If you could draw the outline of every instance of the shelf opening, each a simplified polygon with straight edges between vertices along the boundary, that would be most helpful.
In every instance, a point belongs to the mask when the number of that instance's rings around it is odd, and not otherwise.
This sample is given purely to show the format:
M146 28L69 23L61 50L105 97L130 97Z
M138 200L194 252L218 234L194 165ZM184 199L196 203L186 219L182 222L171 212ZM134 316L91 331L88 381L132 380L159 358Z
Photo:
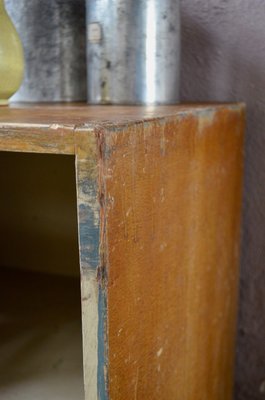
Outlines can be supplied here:
M0 183L2 192L0 198L0 318L0 398L7 400L84 400L83 377L81 311L76 204L74 157L68 156L10 153L0 152Z

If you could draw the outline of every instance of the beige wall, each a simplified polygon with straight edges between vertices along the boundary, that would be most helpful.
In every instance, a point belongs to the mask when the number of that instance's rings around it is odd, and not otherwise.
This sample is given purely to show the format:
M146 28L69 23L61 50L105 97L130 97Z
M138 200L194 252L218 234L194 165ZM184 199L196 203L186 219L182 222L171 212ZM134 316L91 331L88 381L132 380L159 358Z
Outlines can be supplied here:
M1 189L0 204L1 208L0 217L0 248L1 252L0 261L1 266L9 266L70 275L79 274L76 203L75 180L74 157L69 156L5 153L0 153L0 185Z

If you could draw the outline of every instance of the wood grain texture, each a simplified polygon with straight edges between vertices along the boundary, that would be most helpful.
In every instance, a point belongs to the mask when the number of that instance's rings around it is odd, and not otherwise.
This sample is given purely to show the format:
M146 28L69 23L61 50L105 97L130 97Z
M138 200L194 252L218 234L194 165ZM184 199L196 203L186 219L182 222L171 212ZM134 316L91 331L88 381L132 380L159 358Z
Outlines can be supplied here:
M6 151L25 152L36 153L59 154L75 154L74 128L63 125L55 124L46 125L32 124L6 124L0 125L0 151Z
M84 368L86 400L230 400L232 395L235 327L238 272L238 259L242 166L242 141L244 122L244 107L239 104L219 104L150 107L94 107L83 105L24 105L0 109L0 150L63 154L74 154L76 158L76 173L81 276Z
M91 131L96 128L128 124L145 120L149 120L163 118L182 113L184 114L188 113L192 110L198 113L203 110L215 108L224 108L223 104L215 105L211 104L199 105L157 106L136 107L128 106L88 106L84 104L30 104L13 104L9 107L0 107L0 151L15 151L44 153L67 154L75 154L76 150L75 146L78 145L80 136L76 135L76 131ZM229 108L235 107L230 103Z
M108 333L108 376L110 400L172 400L192 400L196 399L227 400L232 399L235 329L239 248L239 229L241 194L243 114L242 108L232 110L226 109L187 114L161 120L140 123L106 132L104 139L104 168L106 235L105 242Z

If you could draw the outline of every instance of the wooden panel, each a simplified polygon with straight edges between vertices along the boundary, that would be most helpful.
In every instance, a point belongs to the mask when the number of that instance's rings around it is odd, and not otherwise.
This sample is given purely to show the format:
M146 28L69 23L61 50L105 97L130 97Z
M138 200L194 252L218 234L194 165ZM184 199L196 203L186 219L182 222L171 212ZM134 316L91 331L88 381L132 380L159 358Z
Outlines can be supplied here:
M102 123L108 121L116 123L124 121L126 122L147 119L151 119L173 115L177 113L182 113L193 111L193 112L213 108L218 109L226 106L223 104L188 104L176 105L154 106L98 106L93 106L82 103L44 104L46 103L36 104L29 104L25 103L19 104L14 103L9 107L0 107L0 126L7 124L14 126L30 125L35 126L42 125L48 127L55 124L71 127L75 126L78 127L90 124ZM230 104L229 108L237 107L237 105Z
M232 398L235 324L238 272L238 256L241 191L243 110L237 106L200 112L192 111L173 117L110 130L103 137L103 166L104 190L101 201L105 208L102 212L105 220L104 258L106 263L106 273L108 320L107 338L109 400L192 400L196 399L227 400Z
M87 132L99 126L120 125L129 124L136 121L157 119L178 114L185 114L191 111L198 112L209 109L218 108L222 109L225 105L199 105L159 106L155 107L151 106L144 107L140 106L135 107L129 106L89 106L85 104L20 104L14 104L10 107L0 107L0 151L13 151L64 154L75 154L75 146L79 140L76 134L76 130L82 130L85 136ZM230 104L230 108L237 107Z
M45 126L29 124L14 126L11 124L9 125L5 123L0 128L0 151L28 152L64 154L75 154L74 133L73 129L69 128L66 126L60 126L56 124L52 124L49 126Z
M76 132L78 142L76 148L77 155L76 160L76 170L79 238L81 278L82 325L83 337L83 355L85 394L85 400L96 399L105 400L104 363L104 330L103 326L105 317L104 305L102 301L103 297L101 288L98 282L98 278L100 266L100 235L101 235L99 198L98 194L100 189L98 161L99 157L99 150L97 140L96 132Z

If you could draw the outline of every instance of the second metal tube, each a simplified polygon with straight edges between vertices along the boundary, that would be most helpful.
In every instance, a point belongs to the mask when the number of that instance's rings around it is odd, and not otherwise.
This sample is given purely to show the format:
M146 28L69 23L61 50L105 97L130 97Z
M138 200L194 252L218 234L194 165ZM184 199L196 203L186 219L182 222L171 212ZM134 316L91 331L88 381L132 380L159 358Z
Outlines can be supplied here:
M88 102L96 104L167 104L179 102L180 30L179 0L87 0L87 52L88 74Z

